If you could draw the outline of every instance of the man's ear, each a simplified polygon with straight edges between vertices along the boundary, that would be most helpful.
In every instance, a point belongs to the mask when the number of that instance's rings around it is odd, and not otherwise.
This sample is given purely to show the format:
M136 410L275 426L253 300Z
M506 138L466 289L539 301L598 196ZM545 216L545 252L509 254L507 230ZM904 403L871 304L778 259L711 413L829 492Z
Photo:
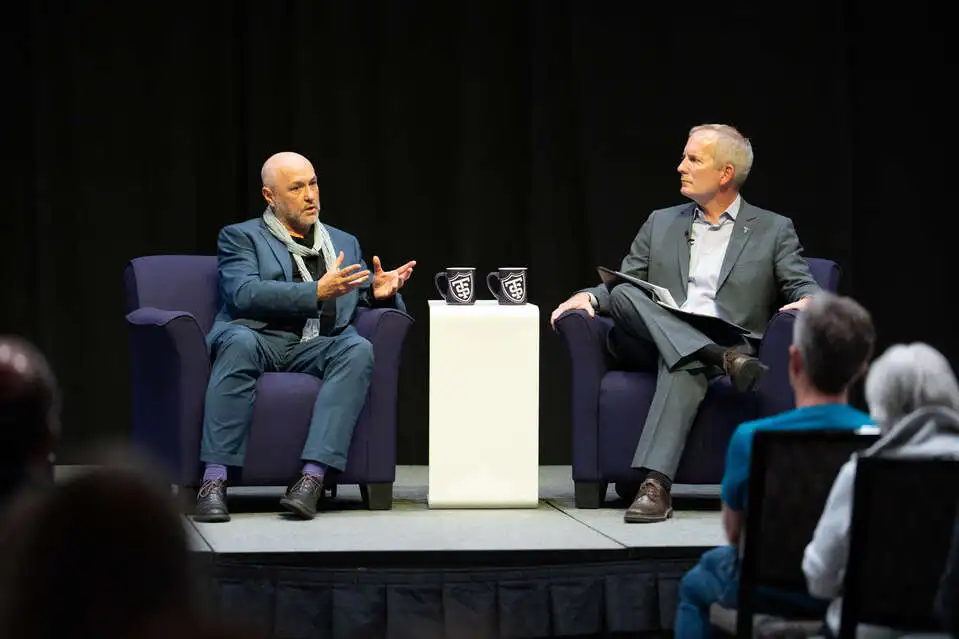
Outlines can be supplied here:
M731 184L735 175L735 168L730 164L725 164L721 172L720 181L720 186L727 186Z
M274 196L271 189L269 187L263 186L261 192L264 198L272 208L274 205Z
M789 370L793 375L797 375L801 373L803 368L802 357L798 349L795 345L790 345L789 350Z

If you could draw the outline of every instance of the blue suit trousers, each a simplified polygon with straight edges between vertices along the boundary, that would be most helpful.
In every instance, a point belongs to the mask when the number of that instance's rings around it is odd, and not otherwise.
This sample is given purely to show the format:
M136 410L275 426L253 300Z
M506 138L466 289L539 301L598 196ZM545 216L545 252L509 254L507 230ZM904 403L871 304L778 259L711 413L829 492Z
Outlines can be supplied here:
M297 372L310 374L324 379L315 403L308 435L301 454L302 460L322 463L338 470L344 470L354 427L365 403L372 374L373 354L371 343L349 326L335 336L319 336L307 342L300 342L300 336L287 332L267 330L257 331L241 324L233 324L213 335L209 345L213 363L206 397L201 452L202 462L243 467L248 431L252 419L257 379L263 372Z

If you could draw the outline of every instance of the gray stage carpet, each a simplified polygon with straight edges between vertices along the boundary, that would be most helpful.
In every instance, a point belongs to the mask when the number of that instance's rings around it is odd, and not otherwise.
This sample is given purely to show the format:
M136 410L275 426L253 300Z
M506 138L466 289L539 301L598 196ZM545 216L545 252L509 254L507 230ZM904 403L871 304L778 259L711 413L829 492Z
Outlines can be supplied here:
M570 466L545 466L540 469L540 506L535 509L472 510L429 509L427 505L427 468L423 466L400 466L397 470L393 510L373 512L363 509L357 486L340 486L336 500L326 503L323 511L312 521L290 520L277 505L283 488L231 488L229 495L234 520L225 524L202 524L187 520L195 550L220 553L325 552L580 550L597 550L692 547L711 547L724 543L719 514L716 510L678 510L670 521L649 525L623 523L624 504L610 487L607 506L597 510L579 510L574 505ZM676 497L714 497L719 494L716 486L676 486Z

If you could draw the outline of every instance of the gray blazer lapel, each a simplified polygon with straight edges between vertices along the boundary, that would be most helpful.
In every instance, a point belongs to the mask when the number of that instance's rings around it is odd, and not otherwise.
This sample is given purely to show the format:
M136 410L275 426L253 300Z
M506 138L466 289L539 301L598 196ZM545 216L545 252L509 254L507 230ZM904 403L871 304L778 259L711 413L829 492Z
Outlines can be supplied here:
M292 259L288 250L284 244L279 240L266 228L261 228L261 232L265 237L267 242L278 261L284 274L285 280L289 282L292 281Z
M747 203L743 200L729 241L717 284L717 291L721 288L750 238L755 233L754 222L758 216Z
M676 249L679 262L680 274L680 287L684 295L687 288L688 273L690 258L690 249L689 240L693 218L693 211L695 211L695 205L691 205L681 211L673 221L667 233L667 238L671 237ZM671 240L667 239L667 247Z

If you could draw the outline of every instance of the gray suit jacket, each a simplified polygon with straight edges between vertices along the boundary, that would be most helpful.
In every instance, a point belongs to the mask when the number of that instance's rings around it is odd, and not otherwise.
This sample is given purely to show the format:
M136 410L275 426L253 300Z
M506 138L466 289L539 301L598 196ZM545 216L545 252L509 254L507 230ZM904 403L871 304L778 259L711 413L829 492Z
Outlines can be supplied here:
M749 330L755 337L761 337L776 308L777 299L789 303L817 292L819 288L802 254L802 248L791 220L778 214L755 207L742 200L720 273L716 303L722 317ZM620 267L622 272L667 288L679 305L686 299L690 252L688 240L696 204L689 203L654 211L640 229ZM609 312L609 290L603 284L583 291L592 293L598 301L598 310L603 314Z

